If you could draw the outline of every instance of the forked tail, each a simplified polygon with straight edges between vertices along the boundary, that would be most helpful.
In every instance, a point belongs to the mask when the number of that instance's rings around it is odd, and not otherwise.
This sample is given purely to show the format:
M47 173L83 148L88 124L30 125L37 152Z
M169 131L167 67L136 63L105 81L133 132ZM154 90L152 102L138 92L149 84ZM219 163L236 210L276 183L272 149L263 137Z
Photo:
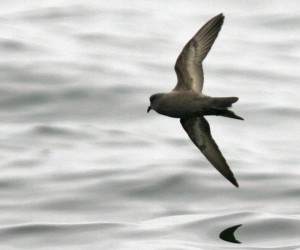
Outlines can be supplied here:
M235 114L233 111L227 109L232 106L232 104L238 101L238 97L215 97L217 98L212 98L210 105L213 110L212 109L211 115L223 116L226 117L235 119L244 120L243 118Z
M216 110L217 115L216 113L216 115L222 116L235 119L244 120L243 118L237 115L232 111L227 109L223 110Z
M217 109L225 109L231 107L233 103L234 103L238 101L238 97L214 97L211 102L210 105L212 108Z

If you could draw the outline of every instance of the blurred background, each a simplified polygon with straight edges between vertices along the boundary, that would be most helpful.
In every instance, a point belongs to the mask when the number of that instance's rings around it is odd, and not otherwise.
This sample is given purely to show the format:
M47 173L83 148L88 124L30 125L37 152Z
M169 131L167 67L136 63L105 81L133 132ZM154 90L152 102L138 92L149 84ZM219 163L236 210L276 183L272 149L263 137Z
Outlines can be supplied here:
M0 249L178 249L295 249L300 247L299 123L300 117L299 101L300 85L300 5L298 1L259 0L255 1L198 1L194 0L184 1L117 1L111 0L91 1L51 0L6 1L2 0L0 14L0 163ZM146 113L150 95L159 92L167 92L174 88L176 81L174 66L177 57L185 44L205 22L221 12L225 14L225 23L211 51L204 62L205 81L204 93L213 96L237 96L241 99L232 109L246 120L241 121L219 117L209 117L212 134L241 186L238 190L217 172L190 141L178 121L152 112ZM219 239L220 231L238 224L243 224L235 234L241 244L233 244Z

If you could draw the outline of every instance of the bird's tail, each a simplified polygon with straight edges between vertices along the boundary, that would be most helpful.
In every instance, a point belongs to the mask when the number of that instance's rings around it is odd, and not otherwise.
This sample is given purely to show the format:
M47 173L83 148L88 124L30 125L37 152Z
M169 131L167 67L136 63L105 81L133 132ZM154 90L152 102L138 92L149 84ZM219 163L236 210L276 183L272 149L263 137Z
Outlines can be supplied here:
M232 111L227 109L223 110L217 110L216 113L217 113L216 115L222 116L235 119L244 120L243 118L237 115Z
M218 109L225 109L231 107L233 103L237 102L238 101L238 97L214 97L213 99L212 97L210 104L211 108Z
M213 115L222 116L235 119L244 120L243 118L235 114L233 111L227 109L232 106L232 104L238 101L238 97L215 97L217 98L212 98L212 99L209 105L212 110L210 111L208 115Z

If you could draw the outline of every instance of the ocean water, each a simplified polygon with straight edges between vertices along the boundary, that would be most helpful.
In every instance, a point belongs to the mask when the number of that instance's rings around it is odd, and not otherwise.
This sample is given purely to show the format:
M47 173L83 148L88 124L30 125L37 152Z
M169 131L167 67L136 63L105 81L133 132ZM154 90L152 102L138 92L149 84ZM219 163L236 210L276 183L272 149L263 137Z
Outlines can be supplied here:
M0 183L0 249L7 249L183 249L300 249L300 134L299 130L300 112L299 106L300 80L300 5L298 1L216 1L145 1L114 0L88 1L57 0L49 1L1 1L0 70L0 151L1 166ZM154 112L146 113L150 94L172 90L176 82L174 67L175 60L185 44L205 22L221 12L225 14L225 22L219 36L204 63L205 77L204 93L213 96L239 96L239 100L232 109L246 120L241 121L219 117L208 117L213 135L241 186L237 189L218 173L189 140L178 120L159 115ZM232 243L232 233L224 240L219 237L222 231L238 225L235 234L236 243Z

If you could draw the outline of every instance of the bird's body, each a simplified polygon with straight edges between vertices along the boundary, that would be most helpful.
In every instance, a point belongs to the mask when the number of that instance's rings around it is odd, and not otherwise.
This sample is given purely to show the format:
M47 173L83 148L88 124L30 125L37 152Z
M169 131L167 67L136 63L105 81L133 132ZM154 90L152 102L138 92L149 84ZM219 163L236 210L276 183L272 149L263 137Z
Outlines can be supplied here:
M174 118L188 118L209 115L217 115L224 116L228 117L227 112L235 115L230 118L242 119L234 114L232 111L226 110L233 103L239 100L235 97L224 97L226 98L218 97L211 97L200 94L193 91L173 91L169 93L159 93L154 95L154 97L158 97L158 101L154 103L153 107L150 107L160 114Z
M153 109L160 114L175 118L185 118L195 116L205 111L208 106L209 101L210 97L205 97L198 93L191 91L183 91L185 92L177 91L173 91L169 93L160 93L158 94L160 98Z
M158 93L151 96L150 99L151 104L148 108L148 112L152 109L160 114L175 118L179 118L184 129L194 143L217 170L234 185L238 188L238 184L225 159L222 155L217 145L211 136L209 124L203 116L210 115L214 115L243 120L244 119L238 116L228 109L234 103L238 101L238 97L210 97L203 94L202 91L204 79L202 62L210 50L220 30L224 20L223 14L219 14L206 23L185 46L179 56L175 65L175 69L178 81L176 86L170 93Z

